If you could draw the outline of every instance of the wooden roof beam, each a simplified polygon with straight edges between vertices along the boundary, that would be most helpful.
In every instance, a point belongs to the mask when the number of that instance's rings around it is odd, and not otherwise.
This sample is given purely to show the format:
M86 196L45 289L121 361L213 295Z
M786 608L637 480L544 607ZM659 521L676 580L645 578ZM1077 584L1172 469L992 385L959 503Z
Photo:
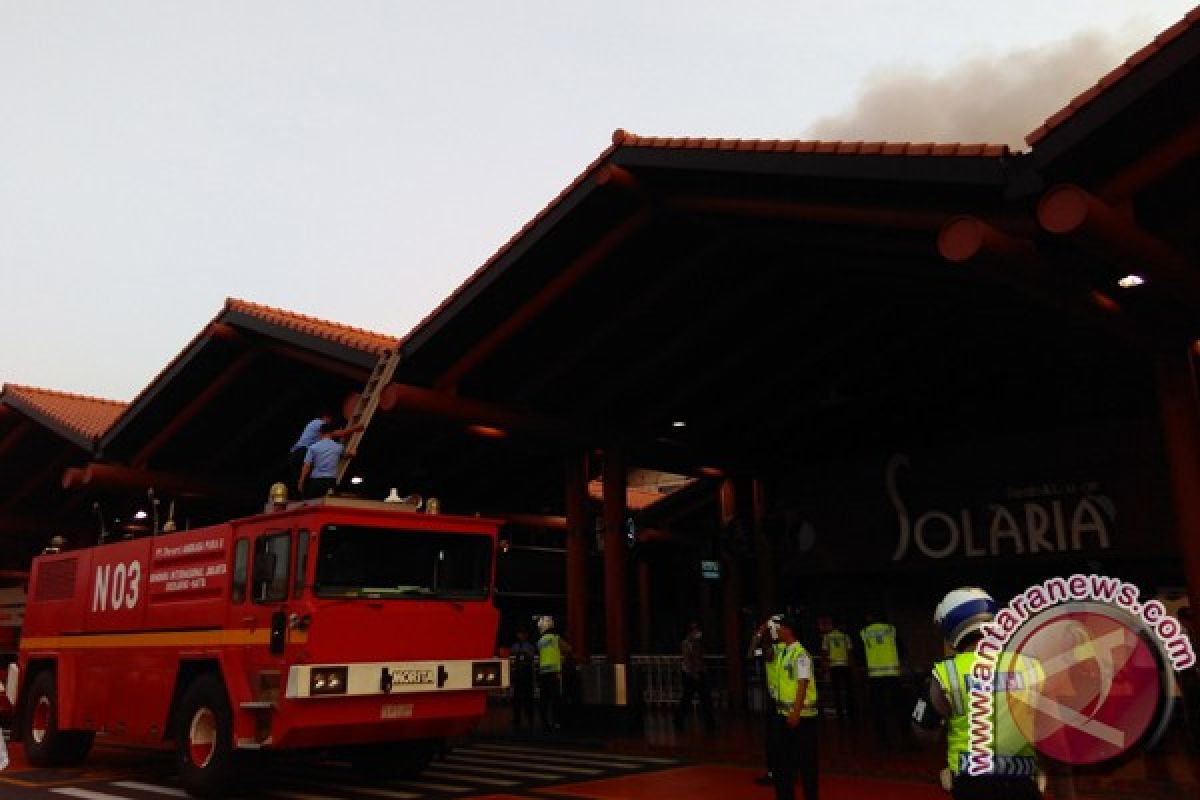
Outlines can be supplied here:
M210 406L214 398L247 369L257 356L257 352L251 349L243 352L213 381L195 395L138 451L130 461L135 469L140 469L146 466L149 460L184 427L195 419L200 412Z
M551 418L525 412L485 401L462 397L449 392L393 382L384 389L378 410L384 414L400 411L452 420L466 425L486 426L508 434L516 433L563 443L585 444L598 440L595 435L572 424Z
M238 501L249 501L257 499L257 495L243 488L182 474L147 470L118 465L94 462L82 468L70 468L64 471L62 481L63 488L67 490L91 489L110 492L131 491L143 491L153 488L160 497L185 496Z
M644 228L653 216L649 207L643 205L637 212L610 230L563 268L537 293L509 315L496 327L447 368L435 382L435 388L456 390L460 381L502 346L523 330L569 290L579 283L616 250Z
M1069 239L1097 259L1128 272L1144 275L1149 281L1188 304L1193 310L1200 309L1200 275L1189 261L1171 246L1141 227L1130 213L1114 208L1080 187L1072 185L1059 185L1048 190L1039 201L1037 212L1039 224L1048 232Z
M1096 193L1114 205L1124 205L1135 195L1153 186L1181 167L1186 161L1200 157L1200 116L1172 135L1139 154L1135 160L1103 182Z
M1141 346L1148 344L1147 338L1128 318L1119 304L1105 293L1079 283L1064 275L1038 251L1032 242L1015 237L976 217L958 216L948 221L938 233L938 251L947 261L976 269L988 279L1007 286L1042 304L1063 311L1103 329L1125 341Z
M77 451L64 447L59 455L42 464L40 468L35 470L27 476L25 480L10 490L0 506L5 510L10 510L18 507L23 499L41 485L47 483L53 483L54 477L61 472L66 464Z
M256 342L262 350L325 372L359 383L365 382L372 370L368 367L361 367L292 345L263 339Z
M951 212L936 210L920 210L897 207L876 207L865 205L834 205L826 203L810 203L782 200L689 194L676 194L663 197L662 204L665 209L694 214L711 214L753 218L775 219L827 224L919 230L936 230L952 216Z
M4 457L25 437L32 427L32 423L26 418L24 418L6 434L0 440L0 457Z

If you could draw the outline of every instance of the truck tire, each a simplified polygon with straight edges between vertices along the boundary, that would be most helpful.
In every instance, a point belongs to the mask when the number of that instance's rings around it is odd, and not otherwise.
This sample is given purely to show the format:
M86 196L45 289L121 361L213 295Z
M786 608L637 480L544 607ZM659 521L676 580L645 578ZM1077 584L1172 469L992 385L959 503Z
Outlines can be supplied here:
M383 778L415 778L428 768L436 755L443 749L442 739L420 739L405 741L381 743L356 747L349 755L350 760L356 770L372 777Z
M182 696L175 720L176 765L183 788L195 797L222 797L227 794L235 779L235 756L232 738L232 715L224 685L218 676L206 673L193 680Z
M60 767L77 765L87 757L94 740L94 731L63 731L58 728L58 701L55 674L50 670L44 670L36 676L26 697L26 709L21 721L21 735L29 762L36 767Z

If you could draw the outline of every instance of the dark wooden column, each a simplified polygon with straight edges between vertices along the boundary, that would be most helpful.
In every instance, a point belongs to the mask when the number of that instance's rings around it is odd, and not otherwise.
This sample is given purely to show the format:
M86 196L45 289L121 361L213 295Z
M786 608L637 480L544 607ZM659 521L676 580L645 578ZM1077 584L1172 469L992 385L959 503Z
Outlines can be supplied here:
M586 662L590 655L588 636L588 540L589 534L586 511L588 470L586 453L567 458L565 473L566 545L566 584L567 606L566 635L580 661Z
M609 662L613 665L616 683L616 703L624 706L626 699L626 672L629 660L627 577L628 549L625 536L627 471L625 452L621 446L612 446L604 452L603 481L604 559L604 577L606 646Z
M1193 352L1182 347L1177 351L1155 357L1156 376L1175 516L1180 555L1187 580L1191 608L1200 610L1200 417Z
M640 654L650 653L652 640L651 587L651 575L649 562L641 558L637 565L638 589L638 613L639 621L638 640Z
M740 710L745 704L743 674L740 608L741 586L740 562L735 554L727 553L724 562L724 571L722 591L722 608L724 643L730 708ZM737 494L734 482L727 478L720 486L718 506L722 531L737 517Z
M762 480L757 478L752 481L752 519L755 555L757 570L759 614L760 620L775 612L775 576L773 547L765 528L766 506L765 491Z

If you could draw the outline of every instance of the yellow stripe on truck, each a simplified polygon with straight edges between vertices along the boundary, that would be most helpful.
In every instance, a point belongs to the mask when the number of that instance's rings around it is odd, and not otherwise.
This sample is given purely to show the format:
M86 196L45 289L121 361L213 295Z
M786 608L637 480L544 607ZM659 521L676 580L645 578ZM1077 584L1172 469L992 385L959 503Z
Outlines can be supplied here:
M22 639L19 648L23 651L146 647L205 647L260 644L265 645L270 643L270 629L263 628L252 630L233 630L100 634L88 634L46 637L27 637Z

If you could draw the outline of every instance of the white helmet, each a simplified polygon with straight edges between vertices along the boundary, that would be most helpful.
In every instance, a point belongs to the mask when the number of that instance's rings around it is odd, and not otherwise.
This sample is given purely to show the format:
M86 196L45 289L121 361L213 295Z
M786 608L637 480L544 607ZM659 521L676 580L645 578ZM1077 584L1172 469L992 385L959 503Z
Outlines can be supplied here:
M537 626L539 633L545 634L544 633L554 627L554 621L552 616L546 615L538 617L537 621Z
M940 627L944 638L954 649L969 634L979 631L983 625L993 620L998 610L996 602L986 591L975 587L965 587L950 591L937 606L934 615L934 623Z

